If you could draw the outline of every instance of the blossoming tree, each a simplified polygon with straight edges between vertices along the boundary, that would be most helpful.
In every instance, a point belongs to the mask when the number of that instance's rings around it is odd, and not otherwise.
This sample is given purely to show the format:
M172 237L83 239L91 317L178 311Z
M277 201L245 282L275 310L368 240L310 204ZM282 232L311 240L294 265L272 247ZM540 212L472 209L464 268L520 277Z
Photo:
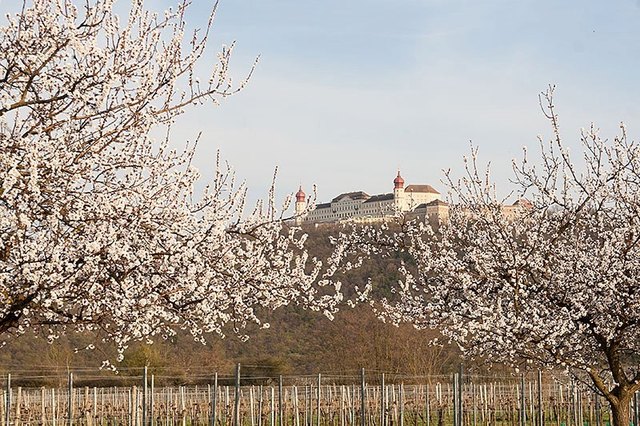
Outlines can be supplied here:
M412 227L405 234L395 233L396 241L405 242L414 262L406 265L397 300L384 300L385 315L396 321L409 321L420 327L436 327L472 356L486 357L497 362L517 363L523 362L541 367L568 369L589 384L609 402L616 426L629 425L629 407L634 392L640 390L640 369L638 362L640 345L640 146L628 140L624 127L620 135L611 141L603 140L594 127L582 132L583 152L572 156L561 139L551 89L541 97L544 111L551 123L554 136L549 143L541 141L540 161L533 161L525 155L522 161L514 163L516 194L527 199L518 210L509 212L496 194L488 174L477 166L475 149L466 163L466 175L459 180L448 178L456 204L451 207L448 222L436 227Z
M199 174L191 165L195 146L173 151L169 139L171 126L188 105L214 103L244 87L246 79L233 86L228 68L232 47L224 47L206 79L197 80L195 67L203 56L215 12L215 5L206 28L185 36L185 16L190 2L185 0L161 17L145 9L142 0L132 1L128 16L121 20L114 11L114 0L30 0L0 28L0 294L0 335L5 339L31 329L45 333L51 340L66 330L96 330L123 349L130 340L172 334L177 327L187 329L199 340L205 331L223 333L225 325L241 330L248 322L260 323L255 307L273 308L293 302L329 312L340 298L339 291L318 289L328 281L340 257L339 249L326 264L306 256L303 235L285 228L271 192L268 202L245 214L245 186L234 185L233 174L218 161L215 176L200 196L193 193ZM159 128L166 130L166 137L152 138Z

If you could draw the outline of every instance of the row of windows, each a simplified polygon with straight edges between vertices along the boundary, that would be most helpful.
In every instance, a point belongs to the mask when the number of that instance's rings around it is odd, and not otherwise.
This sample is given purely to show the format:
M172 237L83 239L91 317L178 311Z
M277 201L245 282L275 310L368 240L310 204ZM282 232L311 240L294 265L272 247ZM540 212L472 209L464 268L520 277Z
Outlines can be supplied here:
M305 220L309 221L318 220L333 220L347 218L355 216L360 217L380 217L380 218L385 216L378 207L378 209L373 208L358 212L344 213L337 213L322 211L326 209L312 211Z

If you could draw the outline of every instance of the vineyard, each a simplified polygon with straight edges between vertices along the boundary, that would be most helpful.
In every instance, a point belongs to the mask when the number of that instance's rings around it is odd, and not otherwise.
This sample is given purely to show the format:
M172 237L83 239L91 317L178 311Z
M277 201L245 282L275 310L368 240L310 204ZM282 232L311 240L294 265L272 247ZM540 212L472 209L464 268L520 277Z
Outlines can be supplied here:
M166 384L183 378L150 374L145 370L139 375L111 376L112 385L105 386L105 376L100 376L101 386L89 386L97 377L85 372L68 374L62 386L17 386L35 378L27 375L6 375L1 410L3 425L161 425L340 426L444 425L461 426L492 425L554 425L558 426L601 425L609 423L610 413L604 400L585 387L568 379L560 379L537 372L515 376L481 376L458 373L448 376L408 376L363 370L353 375L280 376L276 377L242 377L239 366L234 375L192 376L184 384L170 385ZM638 424L638 397L631 406L633 423Z

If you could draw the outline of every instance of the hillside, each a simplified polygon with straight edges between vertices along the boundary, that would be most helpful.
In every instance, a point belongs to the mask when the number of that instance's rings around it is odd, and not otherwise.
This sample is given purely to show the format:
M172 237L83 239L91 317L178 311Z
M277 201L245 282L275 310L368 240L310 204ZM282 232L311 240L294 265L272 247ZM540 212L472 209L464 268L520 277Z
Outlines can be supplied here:
M268 330L250 326L247 333L250 337L245 343L231 332L224 340L216 335L207 336L207 346L195 342L186 332L166 340L156 339L152 345L135 343L126 351L124 361L116 364L121 374L126 375L131 368L147 365L154 371L162 371L168 380L183 381L198 375L210 375L215 372L230 373L237 361L243 365L243 373L262 377L283 374L314 374L319 372L337 374L355 374L362 366L372 371L401 372L414 375L437 374L451 370L459 363L457 351L449 347L432 346L428 343L437 335L433 332L416 330L408 324L397 327L379 321L368 305L360 305L353 308L344 306L332 322L321 314L293 306L261 314L272 325ZM97 340L89 335L64 335L51 345L41 337L27 334L11 341L0 352L0 366L5 371L28 371L34 384L45 380L43 376L55 375L63 378L67 370L99 367L104 360L116 360L115 350L110 344L97 343L95 349L76 351L76 348L85 348ZM386 259L374 259L343 278L346 293L355 285L362 286L370 276L377 294L389 294L389 284L397 280L398 258ZM330 227L308 229L312 254L321 258L326 257L331 251L330 237L337 229ZM132 372L139 374L137 367Z

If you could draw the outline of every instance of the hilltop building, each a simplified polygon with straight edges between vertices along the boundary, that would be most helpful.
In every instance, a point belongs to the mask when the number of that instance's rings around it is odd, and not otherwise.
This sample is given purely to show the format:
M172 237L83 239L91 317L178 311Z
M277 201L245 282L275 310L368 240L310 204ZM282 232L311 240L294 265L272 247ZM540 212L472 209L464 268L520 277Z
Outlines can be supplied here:
M318 204L311 210L307 210L308 203L306 195L301 186L296 194L295 213L295 223L299 225L306 223L314 224L331 223L347 220L351 220L366 223L372 223L384 221L393 217L398 213L402 213L409 219L419 219L432 224L448 220L449 214L449 204L443 201L439 192L430 185L406 185L399 171L393 182L394 188L392 193L379 194L372 196L362 191L358 191L343 193L333 198L330 202ZM522 211L533 207L528 200L520 199L509 205L502 205L501 210L505 217L512 219Z
M441 200L441 194L430 185L406 185L399 171L393 182L394 188L392 193L379 194L372 196L362 191L349 192L340 194L327 203L317 204L313 210L307 211L307 202L306 195L301 186L296 194L295 212L297 224L308 223L329 223L349 219L364 222L379 222L391 217L398 213L406 213L431 219L437 219L448 215L448 205Z

